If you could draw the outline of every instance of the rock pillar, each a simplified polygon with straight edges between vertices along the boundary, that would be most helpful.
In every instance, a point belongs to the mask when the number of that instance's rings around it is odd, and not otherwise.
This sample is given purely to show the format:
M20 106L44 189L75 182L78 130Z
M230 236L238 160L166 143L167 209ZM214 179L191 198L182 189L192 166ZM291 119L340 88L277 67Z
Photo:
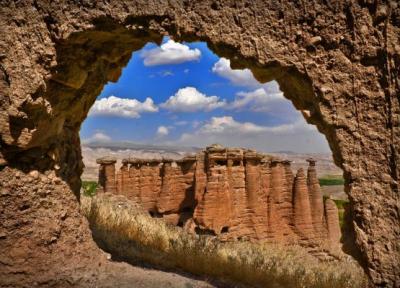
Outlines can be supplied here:
M117 189L116 188L116 182L115 167L116 159L111 157L104 157L96 160L97 164L100 164L99 171L99 177L98 182L101 187L102 187L104 192L114 193L115 194Z
M129 159L128 161L130 165L129 170L129 180L126 189L126 196L130 199L135 200L137 201L139 197L140 193L140 169L139 165L135 163L132 159Z
M199 202L194 212L194 219L196 223L198 223L201 229L211 230L216 234L220 234L224 229L224 227L230 227L231 211L231 198L229 194L229 186L227 168L226 148L210 147L206 150L207 156L206 160L207 162L206 168L207 174L206 190Z
M328 232L328 237L329 241L333 247L339 245L341 236L341 233L339 220L338 209L334 201L333 200L329 198L325 200L325 210L326 224Z
M281 240L283 236L283 233L286 229L283 218L281 214L281 209L282 195L285 188L285 172L283 167L280 161L272 158L271 165L271 191L268 203L268 210L270 229L272 236L275 240Z
M306 180L304 172L301 167L298 171L294 181L294 224L297 232L302 239L309 239L314 237L311 213L309 197Z
M286 225L292 225L293 223L292 215L293 209L292 202L293 204L293 186L294 178L293 173L291 169L291 161L287 160L284 160L280 163L282 163L284 172L284 179L285 179L282 193L281 198L281 202L280 209L282 217Z
M319 183L317 176L316 167L315 168L316 161L311 158L307 159L309 166L307 172L307 183L308 189L311 208L311 212L313 225L315 233L318 238L324 238L325 234L324 225L324 215L323 198Z
M249 208L254 212L256 208L258 200L258 194L260 190L261 185L260 180L260 160L255 153L249 153L249 152L245 154L246 163L245 168L246 185L248 204Z
M152 212L156 212L156 207L157 199L160 193L161 189L161 171L160 167L161 159L150 159L142 160L138 159L137 162L140 169L140 192L139 197L144 209Z

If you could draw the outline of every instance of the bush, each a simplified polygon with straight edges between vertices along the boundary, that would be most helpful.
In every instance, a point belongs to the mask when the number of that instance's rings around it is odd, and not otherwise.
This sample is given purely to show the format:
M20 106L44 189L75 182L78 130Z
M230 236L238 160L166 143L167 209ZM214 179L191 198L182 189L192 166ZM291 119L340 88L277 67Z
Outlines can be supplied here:
M93 197L96 193L96 190L98 185L97 182L93 181L82 181L83 196L84 195L89 197Z
M152 218L141 210L138 205L121 196L112 196L105 194L91 198L82 196L82 209L87 216L91 225L94 237L100 245L118 258L134 263L144 261L159 267L170 269L181 269L197 275L205 275L231 282L241 283L258 287L317 287L321 288L336 287L364 287L366 282L361 269L350 258L342 256L341 260L330 262L322 262L310 255L301 246L282 246L271 244L259 244L248 242L229 242L223 243L210 236L203 236L189 234L181 228L169 225L160 219Z

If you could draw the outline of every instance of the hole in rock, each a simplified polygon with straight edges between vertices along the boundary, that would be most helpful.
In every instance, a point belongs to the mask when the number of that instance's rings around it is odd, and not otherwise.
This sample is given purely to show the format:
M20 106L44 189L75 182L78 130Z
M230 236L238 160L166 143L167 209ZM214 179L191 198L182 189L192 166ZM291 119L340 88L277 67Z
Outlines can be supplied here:
M121 195L135 203L155 217L196 234L219 237L214 231L220 230L224 240L235 239L257 240L288 243L301 241L307 246L307 242L330 241L339 246L340 228L347 199L343 186L342 171L334 165L330 149L324 136L313 126L308 124L303 117L312 118L312 105L301 104L289 93L285 94L293 103L284 96L277 81L259 83L249 69L233 69L229 60L213 53L204 42L179 43L165 36L160 46L150 42L133 54L116 82L106 84L98 96L81 128L82 152L85 167L82 177L82 191L85 197L106 192ZM302 108L303 114L294 107L293 102ZM283 84L287 91L292 91L289 84ZM323 200L323 195L334 200Z
M221 229L221 233L225 233L229 232L229 227L226 226Z
M235 160L232 162L232 166L240 166L241 165L241 161L239 160Z

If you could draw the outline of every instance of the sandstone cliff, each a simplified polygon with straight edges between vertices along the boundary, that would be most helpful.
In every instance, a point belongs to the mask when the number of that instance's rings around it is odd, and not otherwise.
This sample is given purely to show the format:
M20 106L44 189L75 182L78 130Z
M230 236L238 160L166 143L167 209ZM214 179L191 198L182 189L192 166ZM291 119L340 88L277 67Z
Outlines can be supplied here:
M99 174L100 192L107 192L124 195L137 202L153 216L164 218L165 222L183 227L193 233L215 235L222 241L237 240L266 241L284 243L298 243L311 246L322 240L334 248L340 247L340 231L337 208L332 200L326 200L324 206L313 159L309 159L309 167L307 177L301 168L294 178L289 161L281 160L251 150L211 146L196 155L177 160L165 159L161 160L149 159L123 159L120 171L115 172L115 160L108 157L97 159L100 165Z

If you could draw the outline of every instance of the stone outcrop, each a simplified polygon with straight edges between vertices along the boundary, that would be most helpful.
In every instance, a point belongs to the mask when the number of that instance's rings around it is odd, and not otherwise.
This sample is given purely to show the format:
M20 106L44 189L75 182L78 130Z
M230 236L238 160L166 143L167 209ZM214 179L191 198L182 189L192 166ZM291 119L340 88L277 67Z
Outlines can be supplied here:
M123 159L121 169L116 173L113 167L116 160L105 157L97 160L100 165L99 180L101 191L124 195L128 198L137 202L154 217L161 217L168 223L180 226L194 233L214 235L223 241L237 240L266 241L285 243L300 243L304 245L312 245L324 239L331 247L339 247L340 231L337 209L333 201L329 199L324 208L323 199L317 177L314 160L310 158L307 177L301 168L294 178L289 161L279 159L247 149L229 148L213 145L193 156L188 156L179 160L163 159Z
M89 255L88 245L95 249L96 245L89 236L83 236L78 246L74 235L89 235L89 230L75 202L79 195L82 167L79 130L92 104L108 81L116 81L134 51L140 49L149 41L160 43L164 34L181 41L204 40L217 55L231 59L232 69L249 68L260 82L276 80L284 94L304 116L308 123L315 125L327 138L336 164L343 169L350 202L346 251L357 257L374 284L382 286L398 286L400 281L399 211L400 207L399 179L400 173L399 85L400 49L400 11L398 1L296 1L241 1L215 0L193 1L132 1L128 0L114 1L7 1L1 1L0 16L0 181L1 189L18 190L17 186L9 187L11 176L24 172L21 180L13 183L24 183L30 171L53 172L70 189L46 194L45 201L55 202L51 209L36 198L36 191L26 188L23 198L17 193L9 193L1 203L9 203L0 216L0 223L7 236L1 240L6 262L1 261L0 279L19 279L29 286L32 282L20 272L3 272L7 266L30 275L39 274L48 279L54 279L50 272L64 270L65 264L55 259L76 259L77 256L66 255L67 246L76 249L75 255ZM52 226L38 223L53 223L63 207L75 210L67 225L61 226L61 234L68 236L62 245L37 245L30 231L22 226L12 224L20 207L25 207L27 202L31 208L18 215L19 222L31 223L32 229L42 234L51 233ZM13 251L21 238L26 240L25 246L38 247L33 255L21 254L11 256L8 251ZM59 281L68 281L60 275ZM61 189L56 184L52 190Z

